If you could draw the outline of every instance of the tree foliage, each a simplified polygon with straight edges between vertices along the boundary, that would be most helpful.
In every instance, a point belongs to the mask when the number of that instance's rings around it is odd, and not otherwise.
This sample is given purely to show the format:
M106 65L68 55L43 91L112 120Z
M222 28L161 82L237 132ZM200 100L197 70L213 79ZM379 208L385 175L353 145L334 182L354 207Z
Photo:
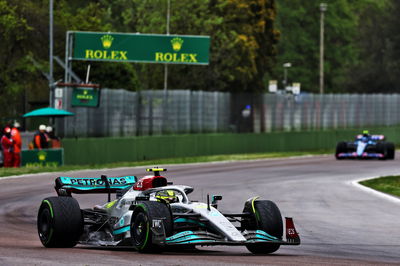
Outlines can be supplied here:
M324 1L316 0L303 1L297 0L278 0L278 12L277 27L281 32L281 39L278 46L278 60L270 79L278 78L283 81L283 63L291 61L292 67L288 70L289 82L301 82L303 91L314 92L319 92L319 54L320 20L321 13L318 6L325 1L328 5L325 15L325 55L324 59L325 91L329 93L346 92L352 93L357 92L363 93L374 92L394 92L398 86L396 68L399 64L400 54L396 54L396 40L400 35L397 19L400 3L395 0L360 0L356 1L346 0L328 0Z
M302 1L300 0L280 0L278 3L278 27L281 32L281 40L278 47L279 52L278 61L275 70L275 75L279 77L283 81L283 69L282 65L286 62L291 62L292 66L288 71L289 82L300 82L304 90L310 92L319 92L319 86L320 18L321 17L320 6L321 1L317 0ZM354 40L356 33L357 16L352 11L352 6L349 0L338 0L334 1L326 1L328 5L324 20L325 36L324 49L325 47L324 67L326 92L343 91L345 89L341 86L346 79L347 71L352 64L357 60L357 50L354 45Z
M352 92L364 93L381 92L398 92L400 79L397 73L400 71L400 55L399 50L400 32L398 26L397 17L400 10L400 5L399 1L367 1L368 5L358 9L359 13L359 33L356 44L359 49L359 59L349 72L349 76L346 82L348 90Z
M207 35L211 36L210 61L209 66L168 65L168 89L179 89L259 92L265 90L267 79L283 79L283 63L291 62L293 66L289 70L289 82L301 81L303 91L318 92L319 58L320 0L174 0L170 0L170 34L187 35ZM400 34L397 19L400 2L395 0L326 0L329 9L325 12L325 82L326 92L390 92L397 91L400 77L396 74L400 69ZM49 0L0 0L0 114L9 116L18 115L28 107L30 102L45 102L48 98L48 81L42 73L48 73L49 13ZM63 59L65 51L65 38L67 30L155 33L166 34L167 0L56 0L54 4L54 54ZM164 64L114 63L73 61L73 69L81 78L85 78L87 66L91 65L91 81L109 88L123 88L131 90L150 89L162 89L164 85ZM63 78L64 70L55 63L55 81Z

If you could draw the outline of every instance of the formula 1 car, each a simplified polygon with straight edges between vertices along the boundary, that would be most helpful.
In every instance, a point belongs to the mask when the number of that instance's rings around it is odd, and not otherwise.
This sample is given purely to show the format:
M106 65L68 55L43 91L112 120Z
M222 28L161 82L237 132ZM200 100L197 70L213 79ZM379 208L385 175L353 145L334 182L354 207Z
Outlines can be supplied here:
M361 159L376 158L382 160L395 158L395 147L393 143L389 142L385 142L385 136L381 135L375 135L361 134L357 135L354 142L340 142L337 144L335 156L337 160L344 159L348 159L352 158Z
M233 214L221 213L217 208L217 203L223 196L207 196L207 204L189 200L187 195L193 191L192 187L181 185L174 185L159 173L166 170L161 168L146 169L155 173L138 180L135 176L88 178L59 177L55 180L58 197L49 197L43 200L38 211L37 226L40 240L45 247L72 247L78 244L86 245L132 247L141 252L158 252L173 247L189 247L215 245L245 245L250 252L258 254L267 254L277 251L281 245L300 245L300 239L293 222L292 218L286 217L286 240L283 239L283 223L280 211L274 202L267 200L260 200L257 196L245 201L243 213ZM70 195L74 193L108 193L108 203L88 209L81 209L77 200ZM117 199L111 202L110 193L116 193Z

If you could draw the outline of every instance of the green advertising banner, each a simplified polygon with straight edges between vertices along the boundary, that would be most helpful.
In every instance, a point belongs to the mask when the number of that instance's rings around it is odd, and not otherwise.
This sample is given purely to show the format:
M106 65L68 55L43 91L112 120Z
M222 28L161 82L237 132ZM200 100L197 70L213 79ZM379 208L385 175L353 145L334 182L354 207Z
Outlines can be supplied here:
M162 63L175 64L184 64L207 65L209 61L210 36L168 35L142 34L115 33L95 32L70 32L73 36L73 51L71 60L86 60L103 61L126 62Z
M72 89L72 99L71 103L72 107L97 107L99 106L100 94L100 90L97 88L77 87Z
M50 166L55 167L60 166L64 164L64 150L65 149L62 148L58 149L44 149L40 150L36 149L32 150L22 150L22 166L31 167L37 167Z

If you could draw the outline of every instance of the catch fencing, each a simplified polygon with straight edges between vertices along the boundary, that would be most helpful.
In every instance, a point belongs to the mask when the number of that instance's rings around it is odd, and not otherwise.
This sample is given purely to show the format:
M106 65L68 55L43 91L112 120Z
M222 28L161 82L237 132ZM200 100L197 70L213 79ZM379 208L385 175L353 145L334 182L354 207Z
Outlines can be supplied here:
M69 137L79 136L79 137L130 136L194 133L229 132L230 118L230 93L181 90L170 90L166 92L157 90L134 92L118 89L101 89L100 104L98 108L69 107L68 110L76 114L72 117L67 117L58 124L60 132L64 132L64 136ZM67 97L65 103L71 102Z
M160 90L133 92L120 89L101 89L100 105L98 108L68 107L69 111L74 112L76 116L59 119L56 126L60 135L66 137L108 137L200 133L255 132L254 133L287 131L312 131L336 129L361 128L400 125L400 94L327 94L323 95L307 94L295 95L285 94L236 94L225 92L218 92L179 90L171 90L167 92ZM69 106L71 94L65 93L64 103Z
M263 107L260 112L255 112L256 118L259 122L255 124L255 132L288 131L309 131L316 130L341 129L398 125L400 122L400 94L329 94L323 95L307 94L295 96L291 95L281 95L263 94Z

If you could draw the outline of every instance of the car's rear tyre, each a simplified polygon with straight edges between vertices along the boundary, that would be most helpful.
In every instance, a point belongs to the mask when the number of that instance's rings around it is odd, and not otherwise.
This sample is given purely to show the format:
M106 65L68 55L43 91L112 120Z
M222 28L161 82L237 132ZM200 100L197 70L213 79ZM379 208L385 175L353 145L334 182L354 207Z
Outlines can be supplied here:
M347 143L345 142L339 142L336 147L336 151L335 154L336 160L337 158L339 160L344 158L340 157L339 156L340 153L344 153L347 152Z
M157 220L161 220L163 224L166 236L171 236L173 232L173 221L171 212L169 207L164 203L152 201L145 201L140 203L136 206L132 215L131 222L131 230L132 244L138 251L143 252L157 252L162 251L160 247L152 243L152 233L151 228L153 223L153 219Z
M387 155L387 159L393 160L395 157L395 145L393 143L389 142L387 142L386 145Z
M71 197L50 197L43 200L40 206L37 219L37 225L39 237L42 243L46 247L51 248L55 247L62 248L72 247L76 245L83 231L83 217L77 200Z
M244 218L242 221L242 229L257 230L261 230L277 238L282 239L283 231L283 226L282 217L279 209L275 203L271 201L267 200L256 200L254 203L255 214L253 212L251 204L245 204L243 212L246 213L252 213L253 215L249 218ZM259 243L256 244L250 244L246 245L247 249L254 254L269 254L274 252L278 250L281 244Z

